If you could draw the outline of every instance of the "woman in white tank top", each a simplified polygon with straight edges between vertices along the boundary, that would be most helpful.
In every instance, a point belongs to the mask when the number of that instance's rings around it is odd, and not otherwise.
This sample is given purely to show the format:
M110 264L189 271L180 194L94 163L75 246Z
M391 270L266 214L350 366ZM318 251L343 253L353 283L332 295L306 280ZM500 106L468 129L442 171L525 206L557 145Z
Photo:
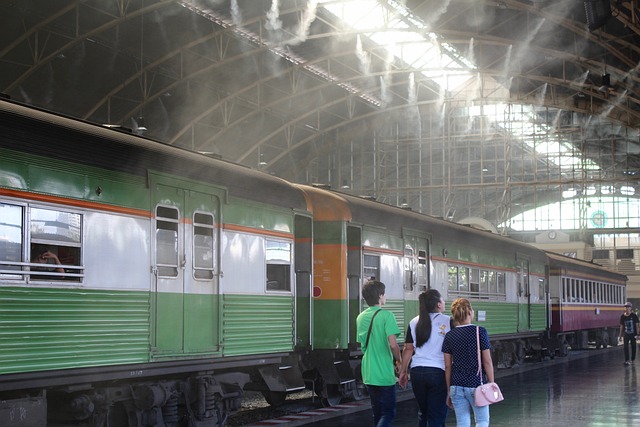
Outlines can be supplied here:
M438 290L430 289L419 295L419 315L410 321L407 329L402 358L399 382L402 388L406 388L410 376L413 392L419 407L418 420L418 427L444 427L448 411L446 403L447 393L444 358L442 351L442 345L445 335L450 329L450 317L441 313L445 310L445 304ZM411 367L408 373L409 362Z

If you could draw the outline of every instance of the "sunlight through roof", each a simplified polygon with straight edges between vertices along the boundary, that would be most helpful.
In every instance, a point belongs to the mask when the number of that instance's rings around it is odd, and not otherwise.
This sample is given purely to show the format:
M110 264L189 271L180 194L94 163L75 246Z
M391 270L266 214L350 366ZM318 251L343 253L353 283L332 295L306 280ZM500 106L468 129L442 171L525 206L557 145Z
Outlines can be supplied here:
M402 4L396 1L379 2L372 0L346 0L342 1L320 0L319 4L348 25L381 46L385 46L389 53L411 68L419 70L426 76L447 90L452 91L469 79L473 73L475 65L448 44L440 42L437 35L429 30L426 24Z

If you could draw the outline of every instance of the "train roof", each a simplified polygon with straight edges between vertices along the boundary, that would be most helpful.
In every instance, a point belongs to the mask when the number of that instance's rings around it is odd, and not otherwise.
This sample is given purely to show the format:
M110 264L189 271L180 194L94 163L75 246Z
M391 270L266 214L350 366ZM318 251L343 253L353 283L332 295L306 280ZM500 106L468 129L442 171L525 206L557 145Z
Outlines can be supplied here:
M278 205L306 211L307 205L302 192L284 180L250 168L183 149L119 130L67 117L0 98L0 147L42 156L146 177L150 170L174 175L223 187L232 196L272 204L276 201Z
M301 186L303 188L320 194L324 192L328 197L341 199L348 209L336 210L334 215L341 215L340 211L349 213L340 218L345 221L376 226L387 229L399 234L408 229L428 234L442 241L461 242L468 246L480 248L484 250L488 247L488 242L494 242L491 250L495 252L512 253L518 252L539 260L547 258L543 251L529 244L485 231L404 209L366 198L351 195L328 189L318 188L309 189L309 187Z
M574 258L548 251L544 251L549 259L550 267L552 274L561 270L568 271L573 271L591 274L595 272L600 276L609 278L609 279L621 282L627 282L628 278L626 275L608 269L596 263Z

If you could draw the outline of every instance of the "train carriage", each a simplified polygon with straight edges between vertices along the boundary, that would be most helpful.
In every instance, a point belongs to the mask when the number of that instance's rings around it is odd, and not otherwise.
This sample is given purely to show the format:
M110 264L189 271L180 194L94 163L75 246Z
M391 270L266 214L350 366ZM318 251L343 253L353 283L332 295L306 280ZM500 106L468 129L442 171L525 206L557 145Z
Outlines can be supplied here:
M403 334L409 320L418 313L418 294L429 288L437 288L449 302L458 297L466 297L472 300L480 323L488 329L494 344L498 366L509 367L522 362L527 354L543 352L542 336L548 326L548 290L545 273L547 259L545 253L531 246L502 237L369 200L318 188L299 186L307 193L314 216L314 315L315 323L313 350L332 349L327 355L335 364L342 364L335 349L348 349L356 381L356 388L350 385L352 378L348 375L334 375L329 394L338 397L342 395L357 397L360 349L355 341L356 317L365 307L360 294L362 283L373 276L386 284L387 302L385 308L394 312Z
M593 345L598 348L617 345L620 317L623 305L626 301L626 276L592 263L548 252L551 305L551 321L550 334L559 344L562 354L566 354L568 349L583 349Z
M103 417L111 425L126 425L124 419L152 419L160 426L190 419L221 426L228 415L239 408L243 388L261 388L269 396L305 387L297 369L285 379L280 371L297 344L305 346L309 334L295 316L311 316L296 299L296 285L311 273L310 219L304 194L284 181L246 168L104 128L4 102L0 103L0 237L0 326L0 395L6 406L28 397L39 411L28 411L34 425L46 425L45 417L55 420L73 419L80 425L98 425ZM32 255L45 253L60 264L41 264ZM145 402L136 402L136 395L145 396ZM56 401L47 412L46 402Z

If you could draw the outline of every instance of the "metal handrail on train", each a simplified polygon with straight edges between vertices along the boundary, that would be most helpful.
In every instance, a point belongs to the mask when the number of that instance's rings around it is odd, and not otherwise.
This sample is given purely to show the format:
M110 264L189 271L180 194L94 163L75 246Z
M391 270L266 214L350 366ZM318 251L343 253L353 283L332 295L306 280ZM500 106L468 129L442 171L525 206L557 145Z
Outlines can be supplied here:
M84 277L84 266L69 265L63 264L47 264L26 262L0 261L0 274L5 275L10 275L23 276L23 280L27 276L34 275L51 277L52 278L79 279ZM49 268L54 269L61 268L65 270L65 272L32 270L30 268L36 268L40 269L45 268ZM12 269L4 268L4 266L16 267L18 269ZM66 270L79 271L77 274Z

